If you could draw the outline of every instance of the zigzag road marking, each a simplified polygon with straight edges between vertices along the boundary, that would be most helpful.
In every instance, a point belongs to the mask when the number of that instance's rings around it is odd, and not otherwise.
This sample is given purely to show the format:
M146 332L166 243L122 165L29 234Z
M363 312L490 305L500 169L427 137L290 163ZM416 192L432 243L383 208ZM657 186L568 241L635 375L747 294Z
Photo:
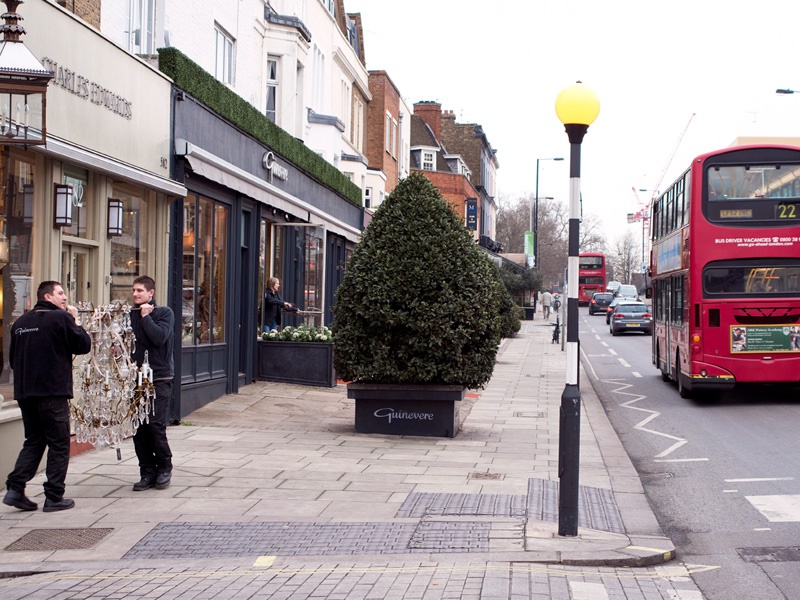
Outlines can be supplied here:
M632 399L620 404L621 407L646 413L649 415L634 426L635 429L675 441L674 444L654 457L656 459L664 458L688 442L688 440L646 427L652 421L661 416L660 412L636 406L634 404L648 397L646 395L634 394L622 391L633 386L624 380L616 379L606 379L602 382L622 386L611 391L614 393L627 396L632 396Z

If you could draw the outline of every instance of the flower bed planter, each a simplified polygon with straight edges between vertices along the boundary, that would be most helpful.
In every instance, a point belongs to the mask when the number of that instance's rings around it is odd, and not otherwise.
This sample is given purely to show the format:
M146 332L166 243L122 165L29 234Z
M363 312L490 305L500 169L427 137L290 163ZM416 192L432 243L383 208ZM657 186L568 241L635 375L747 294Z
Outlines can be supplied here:
M333 362L333 343L274 341L260 341L258 343L258 379L263 380L297 384L330 387L336 387L336 378Z
M459 402L465 398L466 388L458 385L415 385L351 383L348 387L348 397L355 400L355 432L360 433L380 433L385 434L448 437L453 438L459 430Z

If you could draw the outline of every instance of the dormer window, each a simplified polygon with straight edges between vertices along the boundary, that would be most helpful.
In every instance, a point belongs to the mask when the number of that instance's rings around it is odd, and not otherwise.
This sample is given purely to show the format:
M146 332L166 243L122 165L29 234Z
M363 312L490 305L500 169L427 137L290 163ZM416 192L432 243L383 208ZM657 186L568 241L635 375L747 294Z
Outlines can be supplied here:
M436 167L435 152L429 151L422 151L422 169L428 171L434 171Z

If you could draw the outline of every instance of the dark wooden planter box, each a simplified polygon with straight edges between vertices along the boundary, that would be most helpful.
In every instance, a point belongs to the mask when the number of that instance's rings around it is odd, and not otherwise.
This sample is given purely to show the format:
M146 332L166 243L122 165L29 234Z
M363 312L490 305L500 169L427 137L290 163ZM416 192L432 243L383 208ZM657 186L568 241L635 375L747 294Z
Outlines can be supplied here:
M534 320L535 311L535 307L523 307L525 315L524 320Z
M375 433L399 435L454 437L459 430L459 402L465 398L466 387L454 385L414 385L350 383L348 387L348 397L355 400L355 432L360 433Z
M333 343L273 341L266 341L258 340L258 379L263 380L306 385L336 387L336 378L333 362Z

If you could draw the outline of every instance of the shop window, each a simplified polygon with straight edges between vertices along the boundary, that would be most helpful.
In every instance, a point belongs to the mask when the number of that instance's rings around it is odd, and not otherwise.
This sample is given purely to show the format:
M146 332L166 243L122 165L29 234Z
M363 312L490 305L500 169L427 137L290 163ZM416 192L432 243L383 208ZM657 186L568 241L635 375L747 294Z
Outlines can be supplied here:
M123 235L113 237L109 240L110 254L111 300L129 300L134 279L141 275L153 275L147 272L148 230L148 206L144 190L133 186L115 183L113 189L113 197L123 201ZM165 293L157 295L157 302L166 303Z
M2 283L2 293L0 297L0 347L2 354L0 362L0 401L13 399L13 390L10 383L11 370L8 361L10 345L10 329L16 319L32 308L36 301L36 290L32 278L33 249L32 238L34 215L34 165L5 152L0 163L0 180L5 185L0 199L0 275Z
M184 202L183 268L182 305L182 346L221 343L226 342L225 319L227 276L227 251L228 207L194 195L189 195Z

